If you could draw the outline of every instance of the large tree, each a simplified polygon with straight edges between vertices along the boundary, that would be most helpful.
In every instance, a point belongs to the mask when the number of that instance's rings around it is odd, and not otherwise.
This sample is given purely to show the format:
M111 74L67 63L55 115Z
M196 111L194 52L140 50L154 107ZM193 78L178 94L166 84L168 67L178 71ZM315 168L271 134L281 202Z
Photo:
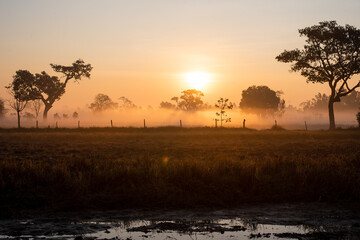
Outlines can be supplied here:
M281 113L285 106L285 101L279 97L283 92L273 90L266 86L254 86L249 87L248 89L242 91L242 97L241 101L239 105L241 110L248 113L254 113L260 116L264 117L269 115L273 115L276 113Z
M41 97L43 101L45 106L44 113L44 119L48 118L47 117L47 113L50 109L55 101L60 99L61 96L65 93L65 89L69 81L72 80L78 83L83 77L90 78L90 73L93 67L89 64L85 64L84 60L78 59L72 65L68 66L59 65L55 64L50 64L50 65L54 71L62 74L65 79L63 82L59 82L59 79L55 77L49 77L48 75L44 74L39 75L39 80L42 82L38 84L39 86L40 93L45 93L47 97L46 99L42 94ZM54 83L48 84L43 80L48 80L47 79Z
M21 77L26 90L29 94L32 100L40 99L44 103L44 107L43 118L47 120L47 115L49 110L53 107L54 102L60 99L65 92L66 87L70 80L75 80L73 81L78 82L84 77L89 78L92 67L90 64L85 64L83 60L79 59L70 66L66 66L51 64L50 65L55 72L62 73L62 77L66 80L61 81L59 77L55 76L50 76L44 71L39 74L32 75L29 71L25 70L20 70L16 73Z
M329 85L331 91L328 103L330 129L335 129L334 102L340 102L341 98L348 95L360 86L360 81L353 78L360 73L360 30L350 25L340 26L334 21L325 21L313 26L298 30L301 36L307 37L304 49L286 50L276 57L276 60L287 63L292 63L291 70L295 72L300 72L302 76L306 77L308 82L325 84Z

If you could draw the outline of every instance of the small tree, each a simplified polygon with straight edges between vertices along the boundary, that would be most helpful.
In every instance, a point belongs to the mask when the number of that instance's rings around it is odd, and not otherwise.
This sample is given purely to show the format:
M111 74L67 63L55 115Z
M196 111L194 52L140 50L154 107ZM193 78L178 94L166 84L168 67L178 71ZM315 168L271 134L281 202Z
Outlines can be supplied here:
M176 109L176 105L175 105L170 102L164 101L166 102L162 101L160 104L160 108L165 109Z
M119 104L118 104L121 109L129 110L132 109L136 109L137 107L131 100L123 96L119 98Z
M13 81L7 86L4 88L8 89L9 94L11 95L13 99L9 101L9 106L15 110L17 115L18 123L18 128L21 128L20 119L21 118L20 113L26 108L27 104L30 99L29 92L27 88L27 86L23 79L24 79L22 74L26 75L30 73L22 72L17 72L13 77Z
M53 116L55 120L61 120L61 116L57 113L56 112Z
M27 112L25 112L25 115L24 113L23 118L30 120L32 120L36 119L35 115L31 113Z
M279 62L292 63L291 70L295 72L300 72L302 76L306 77L308 82L325 84L329 85L331 91L328 103L330 129L335 129L334 102L340 102L341 98L348 95L360 86L360 81L358 80L351 86L350 82L352 78L360 73L360 30L350 25L340 26L334 21L325 21L313 26L298 30L301 36L307 37L306 44L303 50L296 49L288 51L286 50L276 57Z
M231 122L231 118L226 118L227 116L225 109L232 109L233 107L233 105L230 101L229 103L229 99L225 99L221 97L217 102L215 105L216 108L219 108L219 112L215 112L217 113L215 114L221 118L216 120L220 121L220 125L222 128L223 124L223 121L227 122Z
M31 102L31 107L33 108L35 115L35 117L37 120L40 113L42 106L42 101L40 99L36 99Z
M0 118L4 117L5 111L5 105L3 100L1 98L0 101Z
M202 92L195 89L187 89L189 90L182 91L182 94L180 98L180 101L176 102L178 103L178 108L185 111L195 111L201 109L202 105L203 107L203 102L201 99L204 95ZM171 98L174 99L175 101L175 98Z
M75 111L72 115L73 120L74 119L78 119L79 118L79 114L76 112Z
M89 107L92 111L97 112L101 112L107 110L113 109L118 107L118 103L112 101L110 97L107 95L103 94L99 93L101 94L97 94L95 98L93 103L91 103Z

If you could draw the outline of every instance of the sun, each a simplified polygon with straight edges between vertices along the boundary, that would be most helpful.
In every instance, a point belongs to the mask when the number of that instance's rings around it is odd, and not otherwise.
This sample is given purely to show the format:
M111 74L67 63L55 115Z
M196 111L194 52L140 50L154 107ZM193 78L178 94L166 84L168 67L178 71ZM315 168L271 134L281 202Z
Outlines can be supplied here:
M211 74L210 74L206 72L187 72L189 73L185 73L183 77L189 86L190 88L198 90L203 90L211 80Z

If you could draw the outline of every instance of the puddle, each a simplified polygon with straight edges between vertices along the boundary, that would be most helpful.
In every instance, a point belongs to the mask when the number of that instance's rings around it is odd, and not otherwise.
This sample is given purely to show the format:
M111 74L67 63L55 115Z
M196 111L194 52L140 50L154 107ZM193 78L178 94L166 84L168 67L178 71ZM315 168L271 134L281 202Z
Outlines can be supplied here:
M62 213L37 215L36 217L24 217L20 219L0 220L0 239L74 239L78 237L84 239L121 239L125 240L136 239L168 239L187 240L202 239L360 239L360 217L358 209L343 208L320 205L297 204L295 205L272 205L252 207L245 207L240 209L176 211L137 211L133 210L108 212Z

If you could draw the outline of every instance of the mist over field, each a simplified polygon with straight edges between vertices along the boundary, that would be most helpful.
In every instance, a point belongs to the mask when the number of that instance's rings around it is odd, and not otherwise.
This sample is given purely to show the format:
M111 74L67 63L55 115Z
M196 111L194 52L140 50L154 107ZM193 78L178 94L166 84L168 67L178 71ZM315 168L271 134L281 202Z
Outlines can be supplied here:
M166 127L171 126L176 127L180 127L180 119L182 122L182 127L215 127L215 121L217 109L216 108L205 110L189 112L178 110L171 110L151 107L122 110L118 109L99 112L93 112L86 108L77 108L72 111L54 107L49 113L48 120L44 121L41 115L38 117L39 127L44 128L48 127L55 128L57 122L59 128L77 128L80 120L80 127L111 127L111 119L113 122L113 127L144 127L144 118L146 123L146 127ZM246 119L246 127L253 129L269 129L274 125L276 120L278 125L290 130L295 129L305 129L305 122L306 120L308 130L328 129L328 111L301 111L297 109L290 108L286 108L283 114L270 116L261 117L256 114L243 113L239 108L226 111L227 116L231 118L231 122L223 123L223 127L236 128L243 127L243 120ZM341 109L336 112L336 122L338 127L348 128L357 126L356 115L356 109L343 111ZM9 111L0 121L0 128L13 128L17 127L17 117ZM22 127L29 128L36 126L36 119L32 118L30 119L22 116L21 121ZM72 116L73 112L78 112L79 118L73 118ZM53 118L57 112L61 119ZM31 112L31 109L27 109L23 112ZM67 117L63 117L65 113Z

